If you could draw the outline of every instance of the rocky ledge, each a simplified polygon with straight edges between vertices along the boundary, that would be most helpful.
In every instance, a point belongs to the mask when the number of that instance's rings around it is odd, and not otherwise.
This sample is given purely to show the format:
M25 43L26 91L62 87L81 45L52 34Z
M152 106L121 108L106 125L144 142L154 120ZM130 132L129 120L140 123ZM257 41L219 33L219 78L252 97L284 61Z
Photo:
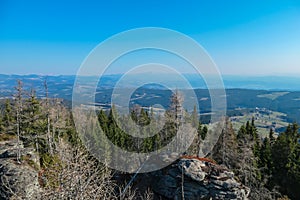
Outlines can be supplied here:
M164 197L170 199L233 199L247 199L247 198L251 190L243 185L234 178L234 173L225 167L218 165L206 158L188 157L186 155L170 166L162 170L156 171L156 180L152 187L155 192Z
M12 140L8 141L1 141L0 144L0 199L21 199L20 196L24 199L38 199L38 195L40 190L38 180L38 175L37 171L34 167L29 165L26 161L31 161L28 163L37 163L38 157L35 152L33 148L24 148L23 144L20 144L19 148L20 148L21 155L25 161L19 164L16 160L17 154L18 149L16 140Z

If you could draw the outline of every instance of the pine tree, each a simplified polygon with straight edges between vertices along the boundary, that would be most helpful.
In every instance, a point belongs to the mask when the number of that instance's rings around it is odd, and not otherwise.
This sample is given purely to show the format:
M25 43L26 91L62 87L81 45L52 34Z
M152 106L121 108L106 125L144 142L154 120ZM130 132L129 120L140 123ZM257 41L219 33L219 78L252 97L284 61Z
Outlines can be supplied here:
M251 122L247 121L246 125L242 125L239 130L237 135L238 151L238 155L236 161L238 167L234 170L242 182L247 186L251 188L252 194L254 198L261 196L261 191L264 187L263 186L264 183L261 181L262 177L261 176L261 172L259 168L259 155L260 149L258 145L258 137L254 136L258 133L254 123L253 118Z
M272 128L270 128L269 134L269 138L271 146L273 143L274 145L275 140L274 136L274 132Z
M32 89L29 97L26 101L26 105L24 109L24 130L26 135L30 137L30 136L34 136L35 137L39 134L43 133L45 129L43 122L41 122L41 110L40 103L37 98L35 90Z
M160 131L161 145L162 146L164 146L169 143L172 138L176 135L180 125L182 124L183 120L183 113L184 111L182 105L184 100L182 94L177 90L171 95L170 102L170 106L168 110L166 111L164 116L166 120L165 119L165 124L163 128L164 129Z
M25 145L31 145L29 144L34 143L36 151L39 153L45 152L46 148L42 150L40 147L42 143L43 145L41 146L48 146L45 141L43 137L46 132L46 119L42 112L42 111L39 100L37 99L35 90L31 89L29 96L24 102L23 115L22 129L24 132L23 136L23 140L26 141Z
M261 170L263 175L270 176L272 174L273 168L272 154L271 147L270 139L269 138L265 138L260 149L259 163L259 167ZM267 178L269 178L268 176Z
M300 198L300 190L299 192L300 184L300 150L298 124L288 125L288 126L285 132L280 134L272 147L272 159L274 164L274 168L273 181L280 186L280 190L285 194L288 194L291 198L298 199Z
M205 140L206 137L208 132L208 129L206 125L204 125L201 131L200 136L201 134L201 139L204 140Z
M216 162L220 164L224 164L226 166L231 169L233 169L237 167L237 162L236 158L238 157L237 152L238 154L238 147L236 135L232 127L232 125L229 119L227 117L225 120L225 124L220 136L212 151L212 157Z
M240 140L245 140L246 138L245 139L247 132L247 130L245 126L243 125L242 125L239 130L238 133L237 138Z
M6 133L11 134L15 134L15 124L14 113L13 115L10 99L6 99L5 104L4 115L2 121L3 127L3 131Z
M104 133L108 133L108 118L105 112L106 111L104 111L101 109L98 115L98 119L101 127L104 132Z

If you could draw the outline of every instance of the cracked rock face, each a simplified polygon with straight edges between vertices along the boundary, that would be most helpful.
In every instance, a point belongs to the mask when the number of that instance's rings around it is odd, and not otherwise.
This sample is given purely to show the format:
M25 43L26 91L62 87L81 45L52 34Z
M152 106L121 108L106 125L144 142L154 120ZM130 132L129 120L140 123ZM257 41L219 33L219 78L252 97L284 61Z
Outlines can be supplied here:
M228 169L224 167L205 160L197 159L195 158L191 159L187 159L183 158L178 161L172 165L164 169L157 172L157 178L153 186L154 191L164 197L171 199L182 199L183 197L186 199L247 199L250 192L250 189L246 187L236 180L234 178L234 173Z

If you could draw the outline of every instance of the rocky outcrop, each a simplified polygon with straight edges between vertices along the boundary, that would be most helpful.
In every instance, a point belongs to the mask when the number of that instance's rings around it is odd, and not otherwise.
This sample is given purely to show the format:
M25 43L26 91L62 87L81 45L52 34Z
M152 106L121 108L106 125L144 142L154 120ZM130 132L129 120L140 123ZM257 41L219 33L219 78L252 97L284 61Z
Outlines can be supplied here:
M187 158L182 158L170 166L155 173L156 179L152 186L154 191L160 195L169 199L191 199L247 199L250 192L250 189L244 186L234 178L234 173L222 166L215 164L207 159L195 158Z
M23 160L22 163L18 163L16 159L17 153L17 140L11 140L9 141L4 141L0 142L0 199L19 199L17 198L26 199L37 199L39 194L40 189L38 181L38 174L35 168L37 162L35 162L38 158L36 154L32 148L24 148L22 144L19 146Z

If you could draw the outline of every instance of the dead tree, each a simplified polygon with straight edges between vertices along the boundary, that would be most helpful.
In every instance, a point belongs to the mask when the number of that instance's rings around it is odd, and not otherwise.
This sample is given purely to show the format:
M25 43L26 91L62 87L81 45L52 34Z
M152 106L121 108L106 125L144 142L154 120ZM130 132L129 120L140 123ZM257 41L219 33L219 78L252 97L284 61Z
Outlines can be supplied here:
M177 90L173 93L171 97L171 101L170 110L171 116L173 119L176 125L177 130L178 128L178 126L182 123L183 119L183 116L184 110L182 105L184 100L183 95Z
M17 80L17 85L15 88L17 92L16 93L14 96L15 102L16 121L16 125L17 143L17 162L20 163L21 159L21 149L20 145L21 129L21 120L23 108L23 84L21 80Z
M50 155L53 155L53 135L51 135L51 131L50 130L51 126L50 117L50 112L49 95L47 81L47 80L44 81L45 95L45 104L46 104L45 106L47 122L47 138L49 147L49 151Z

